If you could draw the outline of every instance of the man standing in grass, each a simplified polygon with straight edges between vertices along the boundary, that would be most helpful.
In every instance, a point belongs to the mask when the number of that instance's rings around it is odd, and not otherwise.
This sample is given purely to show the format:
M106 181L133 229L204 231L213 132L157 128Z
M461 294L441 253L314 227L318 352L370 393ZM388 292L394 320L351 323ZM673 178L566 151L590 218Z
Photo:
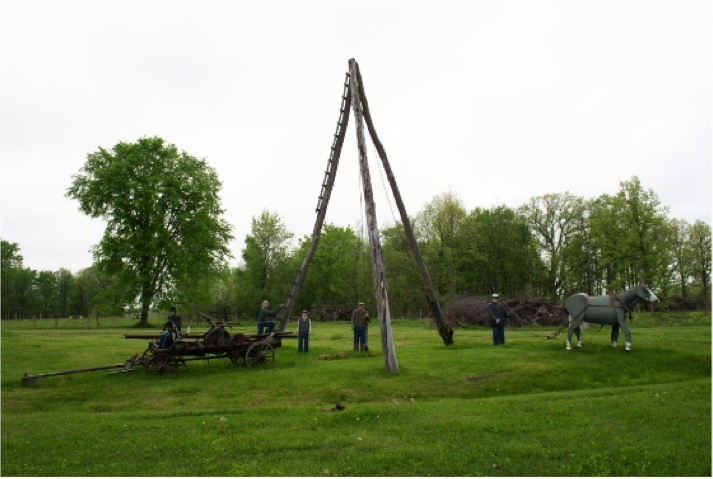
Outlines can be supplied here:
M307 315L307 311L303 309L301 316L298 321L298 352L303 353L301 352L307 353L309 345L309 335L311 332L311 319Z
M269 303L268 299L262 302L262 307L259 313L257 324L257 335L263 334L263 330L267 327L267 333L273 332L275 328L275 321L268 321L267 318L272 317L276 317L277 311L281 309L284 305L280 305L280 306L272 310L268 309Z
M510 317L503 305L499 304L499 296L497 293L492 295L492 301L488 306L488 312L490 319L490 323L493 330L493 341L496 346L505 344L504 328L506 325L506 318Z
M354 332L354 351L368 351L367 336L368 324L370 320L368 311L365 310L363 301L358 303L358 308L353 311L351 322L352 329Z

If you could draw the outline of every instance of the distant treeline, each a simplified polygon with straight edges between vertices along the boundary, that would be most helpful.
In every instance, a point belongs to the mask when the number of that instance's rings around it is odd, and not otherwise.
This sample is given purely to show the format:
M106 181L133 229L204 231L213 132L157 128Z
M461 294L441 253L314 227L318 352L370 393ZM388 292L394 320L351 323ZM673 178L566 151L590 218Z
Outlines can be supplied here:
M525 294L559 302L571 293L584 292L592 295L619 291L645 281L665 303L671 297L692 298L710 307L711 227L701 219L692 224L680 219L670 218L654 192L643 188L637 176L620 184L619 193L586 200L568 192L534 197L516 209L505 207L466 209L457 195L449 192L436 197L411 219L428 270L443 306L457 297L497 293L508 298ZM276 212L265 211L253 218L251 230L239 255L242 265L224 270L194 283L187 281L154 304L154 309L161 309L170 303L178 304L184 314L204 312L216 316L255 318L263 299L269 299L273 308L283 303L312 239L306 235L296 243ZM137 307L135 298L128 298L117 281L94 265L75 274L67 270L37 271L24 267L19 245L2 239L2 317L118 315ZM374 303L370 264L370 249L364 238L364 228L326 224L305 283L300 292L295 311L331 304ZM389 302L393 317L417 317L428 312L423 286L401 224L381 228L383 254L387 273Z

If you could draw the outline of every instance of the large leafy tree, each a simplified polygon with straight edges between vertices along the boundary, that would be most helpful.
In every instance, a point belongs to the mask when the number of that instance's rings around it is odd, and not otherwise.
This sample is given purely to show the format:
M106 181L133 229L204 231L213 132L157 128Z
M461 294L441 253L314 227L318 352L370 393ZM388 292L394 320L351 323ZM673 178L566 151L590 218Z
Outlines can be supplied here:
M461 292L468 294L489 294L495 292L509 296L528 290L533 291L537 289L537 285L544 273L544 266L540 257L537 240L533 235L525 221L513 210L503 205L490 209L475 208L468 216L460 232L460 264Z
M423 254L436 290L442 298L449 298L455 294L457 285L456 271L460 257L458 250L459 229L463 226L467 213L459 197L451 191L433 198L415 218L415 225L418 235L425 240Z
M670 266L671 272L675 279L679 281L680 287L680 293L685 299L687 296L687 287L691 270L690 253L690 249L688 247L690 238L691 226L686 220L680 219L672 219L668 222L672 230L672 256L673 260Z
M10 309L14 309L16 305L16 301L14 288L19 272L22 268L23 257L19 252L19 247L17 243L12 243L2 238L0 249L1 256L0 281L0 295L3 311L10 311Z
M584 199L566 192L562 194L548 194L533 198L521 209L531 229L539 240L543 252L548 265L548 272L547 285L549 294L552 299L558 299L563 293L566 277L566 254L570 243L580 228L580 220L584 204Z
M711 226L702 221L698 220L691 226L688 249L691 262L691 273L700 289L703 298L710 308L710 280L712 269L712 257Z
M308 274L298 300L298 304L303 307L310 307L316 304L330 304L335 305L353 303L359 283L358 278L357 262L361 252L356 249L361 246L355 233L350 227L341 227L330 224L324 224L319 245L310 266ZM304 258L311 244L311 237L305 236L300 244L299 257Z
M113 275L138 298L141 306L141 324L147 325L149 309L153 301L171 294L181 280L189 277L196 278L212 274L223 267L229 254L228 241L232 238L230 225L220 217L223 212L219 195L221 184L215 171L206 162L195 158L157 137L140 139L134 143L118 143L110 150L102 148L88 155L86 163L73 180L66 194L79 202L81 211L92 217L105 219L107 226L101 241L93 249L95 259L102 272Z
M96 264L82 270L77 273L73 308L82 316L116 315L125 313L124 307L129 300L127 292L133 289L132 287L127 288L118 283L117 278L101 272Z
M264 299L271 299L274 307L282 301L292 279L292 272L296 269L291 260L290 251L291 240L293 235L286 227L278 214L265 210L257 217L252 217L251 233L246 235L245 246L242 255L244 262L244 268L239 276L242 287L238 294L238 302L250 307L256 315L260 308L260 302Z

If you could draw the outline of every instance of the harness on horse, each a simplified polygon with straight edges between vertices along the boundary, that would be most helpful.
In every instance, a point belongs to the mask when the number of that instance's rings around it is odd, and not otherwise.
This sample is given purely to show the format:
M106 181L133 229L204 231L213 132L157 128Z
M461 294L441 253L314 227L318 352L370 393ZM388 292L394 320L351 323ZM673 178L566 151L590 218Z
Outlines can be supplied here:
M615 301L617 301L618 300L624 310L629 313L629 318L630 322L633 321L633 317L632 312L628 307L624 301L619 298L618 294L614 294L610 296L610 305L614 307L616 307Z

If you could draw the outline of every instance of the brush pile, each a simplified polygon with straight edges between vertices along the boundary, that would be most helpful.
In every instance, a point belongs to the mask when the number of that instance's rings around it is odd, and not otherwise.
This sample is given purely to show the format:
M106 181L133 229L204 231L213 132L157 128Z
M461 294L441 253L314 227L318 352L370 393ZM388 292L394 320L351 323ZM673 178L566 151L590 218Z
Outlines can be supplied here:
M500 300L512 317L508 321L509 326L513 327L530 326L559 326L567 323L567 316L561 305L552 304L544 299L526 298L516 298L508 300ZM444 315L446 320L451 327L463 327L471 325L479 325L485 327L490 327L490 321L487 310L491 298L487 296L461 297L448 304L444 309Z
M353 312L356 306L352 305L335 306L333 305L320 305L308 311L308 317L315 321L350 321Z
M680 296L672 296L667 299L663 308L667 309L669 311L694 311L698 310L703 309L703 305L695 299L679 297Z

